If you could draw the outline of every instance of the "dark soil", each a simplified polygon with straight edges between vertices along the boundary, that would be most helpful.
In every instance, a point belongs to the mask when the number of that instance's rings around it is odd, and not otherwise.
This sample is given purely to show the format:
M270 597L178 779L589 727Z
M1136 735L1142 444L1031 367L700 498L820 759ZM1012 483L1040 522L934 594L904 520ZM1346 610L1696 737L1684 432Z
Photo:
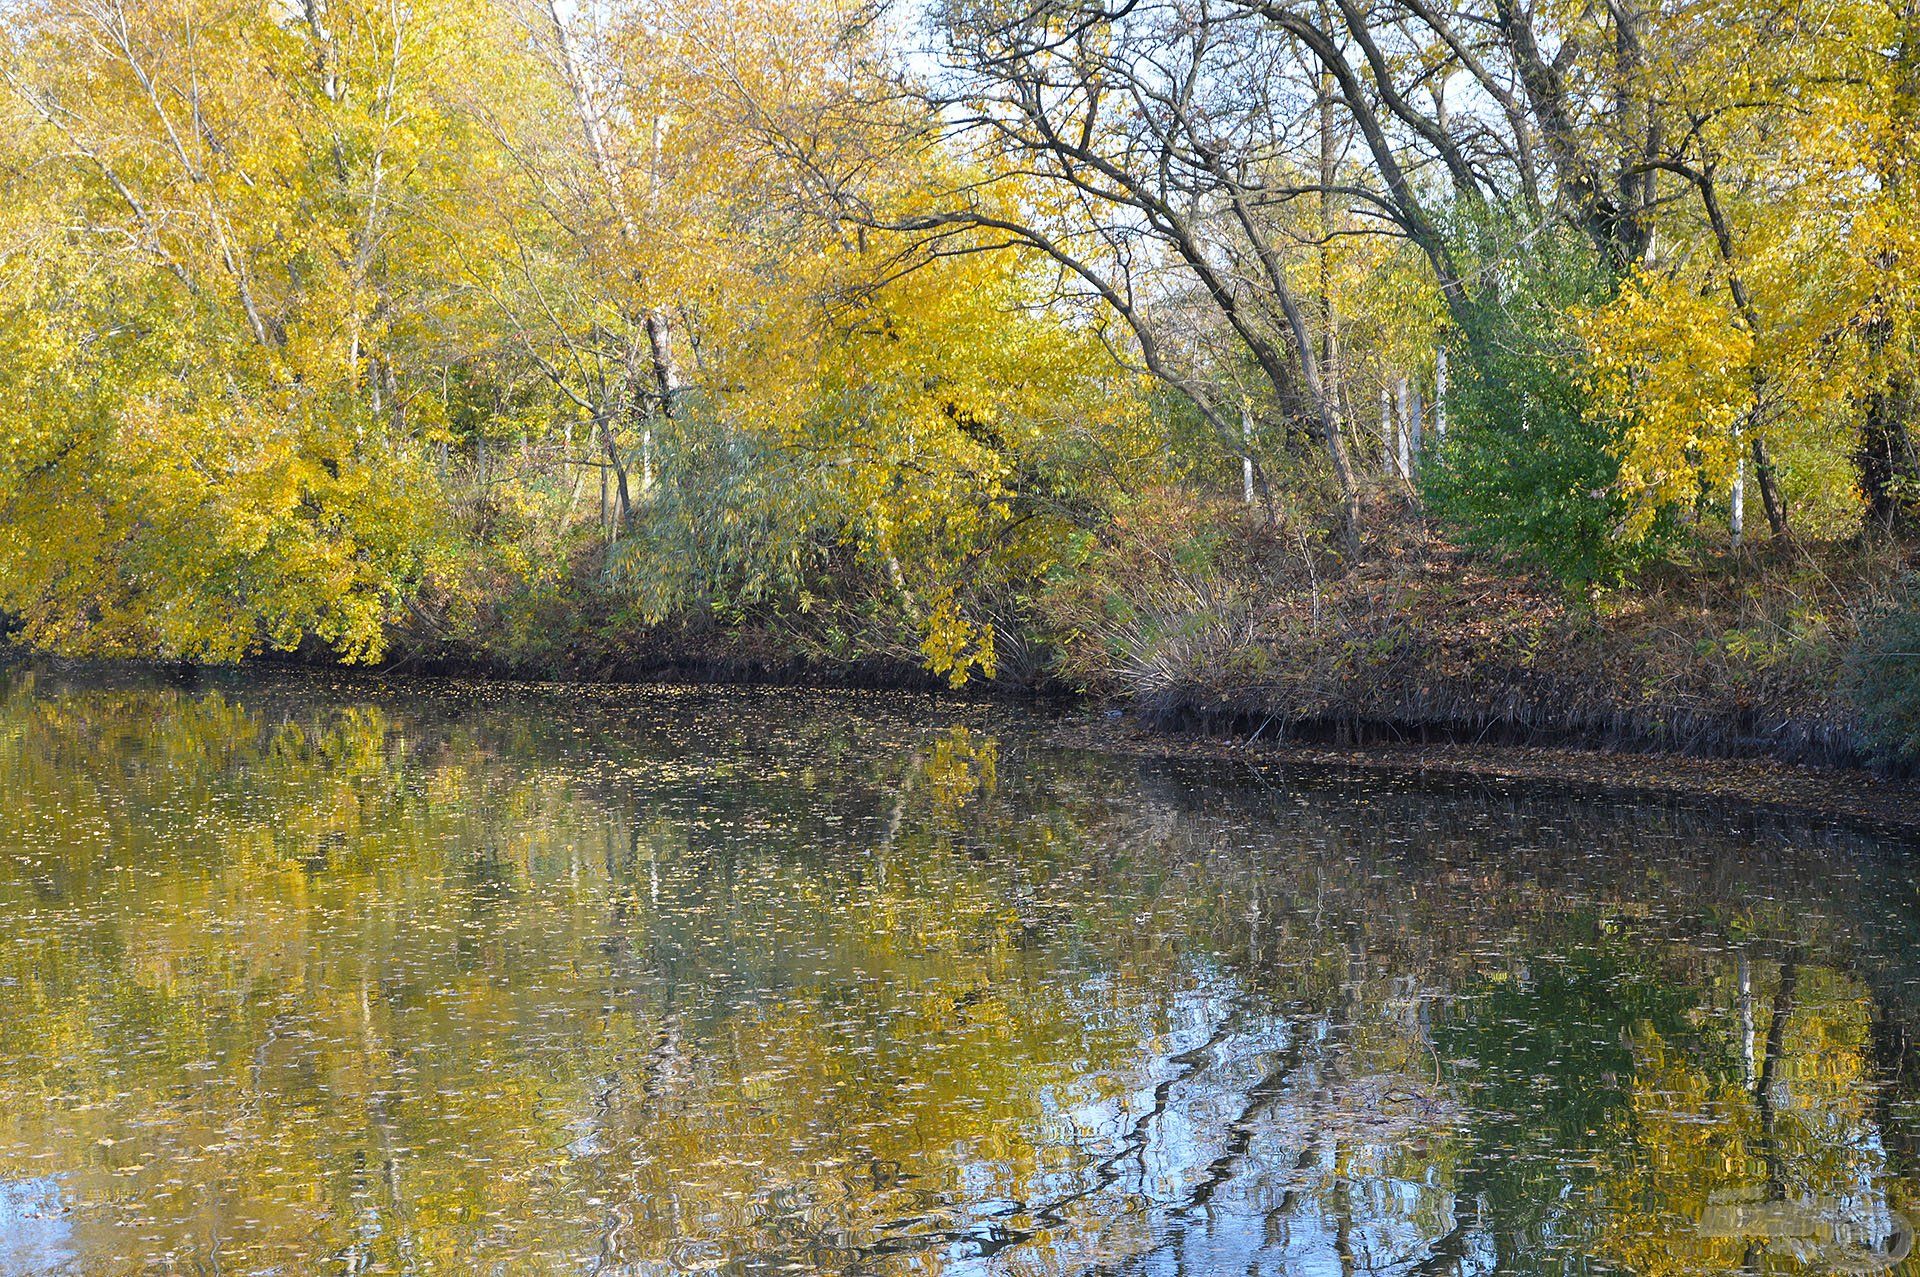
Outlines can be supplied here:
M1355 770L1443 778L1477 778L1502 782L1534 782L1634 795L1690 795L1774 810L1833 817L1901 835L1920 835L1920 781L1879 776L1853 769L1792 765L1774 761L1613 752L1552 747L1426 742L1334 746L1276 742L1251 738L1172 734L1132 720L1076 715L1061 722L1051 734L1059 744L1096 751L1160 759L1208 760L1260 767Z

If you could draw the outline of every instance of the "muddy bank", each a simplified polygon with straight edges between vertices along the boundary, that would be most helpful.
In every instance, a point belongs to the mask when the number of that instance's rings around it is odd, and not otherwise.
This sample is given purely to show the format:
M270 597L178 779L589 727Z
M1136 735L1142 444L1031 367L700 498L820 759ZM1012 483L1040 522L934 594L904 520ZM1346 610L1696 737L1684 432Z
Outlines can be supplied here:
M1920 778L1889 776L1854 767L1785 762L1773 757L1728 758L1661 749L1634 752L1620 748L1620 734L1596 732L1584 741L1574 730L1558 729L1553 744L1517 742L1513 731L1460 735L1441 721L1386 726L1320 725L1326 734L1316 739L1297 725L1284 738L1272 720L1222 712L1128 713L1091 697L1074 697L1058 685L977 684L957 692L906 662L874 661L845 663L664 660L609 666L590 676L559 680L478 661L400 659L378 667L347 667L294 654L250 659L241 668L64 660L0 643L0 665L27 660L67 673L115 668L132 674L157 670L194 683L199 675L232 675L247 668L401 687L412 680L531 685L566 681L611 691L625 685L732 685L909 692L951 700L1023 702L1062 711L1047 736L1063 746L1120 755L1243 765L1359 771L1504 783L1538 782L1644 795L1692 796L1777 810L1824 815L1920 837Z
M1049 738L1065 746L1138 757L1291 769L1363 771L1458 781L1476 780L1503 784L1542 783L1630 795L1700 798L1775 811L1831 817L1920 840L1920 782L1844 768L1782 763L1774 760L1716 758L1664 753L1627 753L1577 748L1435 741L1334 745L1168 732L1134 718L1074 714L1054 726Z
M1174 678L1117 700L1142 722L1163 734L1232 736L1305 746L1491 745L1756 760L1847 769L1882 767L1853 707L1840 695L1813 695L1805 685L1781 689L1777 700L1730 682L1718 684L1706 663L1676 665L1602 635L1558 632L1518 658L1497 646L1476 647L1431 631L1378 637L1350 632L1320 640L1283 636L1258 653L1261 672L1237 681L1231 667Z
M1718 561L1651 569L1630 587L1581 599L1554 585L1405 530L1387 553L1340 575L1310 573L1256 541L1204 581L1165 572L1074 597L1051 621L1065 635L1063 671L1078 684L1154 728L1181 733L1252 736L1306 745L1490 744L1758 759L1826 767L1914 769L1920 758L1903 738L1907 718L1920 711L1920 679L1904 664L1910 636L1884 630L1883 618L1912 615L1920 590L1904 546L1776 547Z

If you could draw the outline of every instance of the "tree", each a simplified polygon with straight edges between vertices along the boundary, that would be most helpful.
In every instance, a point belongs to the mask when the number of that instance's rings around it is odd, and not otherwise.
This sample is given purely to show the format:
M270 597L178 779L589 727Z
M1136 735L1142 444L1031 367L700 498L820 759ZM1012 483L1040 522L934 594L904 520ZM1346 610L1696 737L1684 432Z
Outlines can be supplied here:
M293 23L271 7L77 0L18 11L7 30L4 70L11 115L28 124L8 171L9 201L34 213L15 222L0 329L22 359L1 382L8 444L0 475L0 605L21 613L31 640L74 650L222 660L316 636L350 659L378 655L391 609L446 553L425 457L435 270L416 214L463 168L483 165L480 140L447 105L460 63L487 64L488 10L328 5Z

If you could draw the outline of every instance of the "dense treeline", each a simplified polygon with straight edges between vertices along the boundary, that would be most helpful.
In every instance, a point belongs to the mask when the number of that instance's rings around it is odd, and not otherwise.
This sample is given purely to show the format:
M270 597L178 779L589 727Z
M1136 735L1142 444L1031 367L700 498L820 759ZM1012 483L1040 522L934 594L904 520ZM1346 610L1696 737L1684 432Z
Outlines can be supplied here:
M1893 586L1920 501L1920 194L1920 11L1911 0L1612 0L1603 6L1505 0L953 0L910 12L828 0L574 5L563 0L26 0L5 6L0 156L0 615L28 643L65 651L220 661L307 643L354 661L430 646L533 667L659 635L754 633L773 648L818 659L909 658L950 679L1059 670L1084 683L1181 684L1178 666L1259 667L1379 591L1354 587L1434 536L1548 592L1581 625L1682 564L1696 586L1766 563L1788 619L1719 615L1690 648L1835 674L1850 642L1892 748L1920 749L1920 723Z

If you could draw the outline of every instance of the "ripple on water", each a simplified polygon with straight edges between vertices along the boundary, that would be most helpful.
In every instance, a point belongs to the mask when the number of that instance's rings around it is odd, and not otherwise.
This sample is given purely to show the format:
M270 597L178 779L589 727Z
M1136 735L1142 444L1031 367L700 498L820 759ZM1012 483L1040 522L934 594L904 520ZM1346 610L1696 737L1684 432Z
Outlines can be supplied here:
M1907 1258L1920 1179L1916 874L1905 849L1859 834L1714 806L1135 762L1049 746L1040 720L1011 710L899 697L743 690L503 688L235 674L191 684L10 666L0 679L0 1274L447 1272L1549 1272L1880 1271Z

